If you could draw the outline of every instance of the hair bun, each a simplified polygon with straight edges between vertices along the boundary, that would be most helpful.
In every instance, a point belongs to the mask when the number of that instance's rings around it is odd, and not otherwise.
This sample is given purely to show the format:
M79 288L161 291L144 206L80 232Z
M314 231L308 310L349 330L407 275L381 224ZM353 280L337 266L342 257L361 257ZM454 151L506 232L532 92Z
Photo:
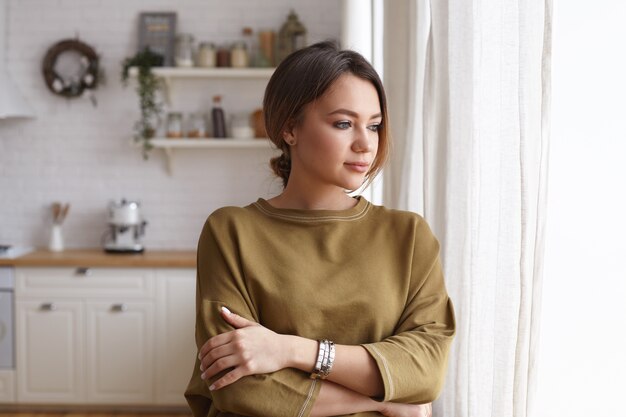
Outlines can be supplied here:
M279 156L270 159L270 165L275 174L283 180L283 185L286 187L288 179L290 174L291 168L291 161L288 155L284 152Z

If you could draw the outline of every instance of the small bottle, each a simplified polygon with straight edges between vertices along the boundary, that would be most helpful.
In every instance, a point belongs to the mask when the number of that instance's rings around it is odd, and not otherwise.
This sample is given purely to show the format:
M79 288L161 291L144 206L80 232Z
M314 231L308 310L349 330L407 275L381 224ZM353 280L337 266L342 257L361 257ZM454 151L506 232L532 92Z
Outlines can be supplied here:
M252 28L248 27L244 27L242 31L243 40L246 44L246 46L248 53L248 66L253 67L257 66L257 62L258 46L255 42L254 33Z
M221 96L217 95L213 97L212 119L213 127L213 136L216 138L226 138L226 130L224 112L221 106Z

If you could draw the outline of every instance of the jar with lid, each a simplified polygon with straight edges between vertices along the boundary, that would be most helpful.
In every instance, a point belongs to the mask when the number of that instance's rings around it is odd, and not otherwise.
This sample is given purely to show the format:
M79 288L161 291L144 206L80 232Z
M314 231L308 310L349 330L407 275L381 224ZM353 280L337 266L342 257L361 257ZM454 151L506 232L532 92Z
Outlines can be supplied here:
M180 34L176 36L175 55L175 62L177 67L193 67L194 63L193 58L194 39L193 35L189 34Z
M214 44L210 42L202 42L199 46L197 62L198 66L208 68L216 66L216 49Z
M247 48L246 43L242 41L234 43L231 50L231 66L237 68L244 68L249 66L249 60Z
M206 119L202 113L191 113L188 118L187 125L187 137L192 138L203 138L207 137L206 130Z
M166 134L167 138L183 138L183 132L182 113L178 112L172 112L167 114L167 119Z

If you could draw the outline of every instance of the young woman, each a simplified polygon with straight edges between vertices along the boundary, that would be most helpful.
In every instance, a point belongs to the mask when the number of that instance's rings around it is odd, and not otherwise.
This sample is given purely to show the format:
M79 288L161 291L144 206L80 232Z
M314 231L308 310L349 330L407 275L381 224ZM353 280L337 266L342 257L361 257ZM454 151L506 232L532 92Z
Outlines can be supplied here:
M347 193L371 181L382 168L389 150L388 119L384 89L373 67L360 55L325 41L295 52L280 64L267 85L264 100L265 127L272 142L284 153L270 162L274 172L283 180L284 192L268 200L261 198L246 207L225 207L212 212L205 224L198 243L196 340L200 351L186 395L194 416L330 416L350 414L361 416L431 416L431 404L443 385L449 348L455 328L453 308L445 288L439 256L439 243L420 215L373 205L362 196L350 197Z

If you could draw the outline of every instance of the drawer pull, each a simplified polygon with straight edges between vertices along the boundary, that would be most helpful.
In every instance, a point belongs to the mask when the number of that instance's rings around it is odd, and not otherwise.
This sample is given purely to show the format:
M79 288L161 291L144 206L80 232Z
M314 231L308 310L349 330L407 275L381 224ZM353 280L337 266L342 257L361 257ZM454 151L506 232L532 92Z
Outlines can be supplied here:
M57 308L55 304L53 303L43 303L42 305L41 303L40 309L43 311L55 311Z
M79 267L78 269L77 267L75 274L79 276L90 276L91 274L91 269L86 267Z
M128 309L127 308L126 304L122 303L118 304L114 304L111 308L112 311L117 312L124 312Z

